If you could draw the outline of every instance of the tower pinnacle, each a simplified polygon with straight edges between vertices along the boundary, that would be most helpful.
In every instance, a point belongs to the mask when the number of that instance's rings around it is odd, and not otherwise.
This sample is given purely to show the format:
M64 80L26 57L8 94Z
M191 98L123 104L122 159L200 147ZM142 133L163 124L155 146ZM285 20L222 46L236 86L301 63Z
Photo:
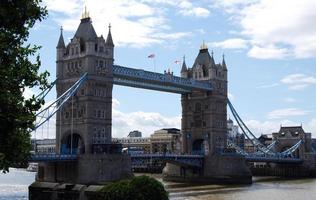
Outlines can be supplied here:
M89 12L87 10L87 6L85 6L84 11L82 14L82 18L80 19L84 19L89 18Z
M57 46L57 48L65 48L65 45L63 35L63 28L61 25L60 30L60 35L59 40Z
M203 42L200 47L200 50L208 49L207 44L206 46L204 39Z

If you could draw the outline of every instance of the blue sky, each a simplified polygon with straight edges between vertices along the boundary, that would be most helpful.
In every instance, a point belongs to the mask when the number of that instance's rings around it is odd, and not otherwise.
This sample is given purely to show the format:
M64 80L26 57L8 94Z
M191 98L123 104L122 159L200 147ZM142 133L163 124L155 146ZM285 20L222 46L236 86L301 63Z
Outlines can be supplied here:
M56 46L60 32L60 26L63 26L66 43L72 38L79 24L84 5L86 5L98 35L107 35L108 23L112 23L112 34L115 45L115 64L154 71L153 60L146 58L149 54L154 53L157 73L169 68L179 76L180 65L173 62L185 56L187 65L191 67L203 40L208 44L209 51L214 50L215 62L221 62L223 52L228 66L229 96L242 118L257 135L274 131L278 131L280 124L287 125L298 125L302 124L306 131L311 131L316 137L316 106L315 102L316 98L315 90L316 86L316 27L314 22L315 16L316 2L311 0L203 0L199 1L177 0L128 0L124 1L116 0L87 0L86 3L80 0L69 1L57 0L44 0L43 5L47 6L49 14L48 18L34 27L31 32L29 42L43 46L40 52L42 63L42 70L48 70L51 74L51 80L55 79L55 72ZM141 130L145 136L152 134L154 130L167 127L180 127L181 112L180 95L119 86L115 86L113 92L113 137L119 137L126 136L129 131L136 129ZM56 93L49 95L48 100L54 100ZM54 135L53 129L50 136Z

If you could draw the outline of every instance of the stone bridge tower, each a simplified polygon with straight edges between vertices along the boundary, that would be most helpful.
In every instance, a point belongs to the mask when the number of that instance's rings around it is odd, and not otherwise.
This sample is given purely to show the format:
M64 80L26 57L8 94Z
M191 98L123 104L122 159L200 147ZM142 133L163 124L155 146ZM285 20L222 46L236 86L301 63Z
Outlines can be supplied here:
M85 73L88 72L88 77L84 84L79 89L73 98L68 100L67 104L63 106L61 110L57 112L56 129L56 139L57 153L89 154L93 152L106 152L110 151L111 143L111 126L112 104L112 97L113 77L112 73L114 46L111 34L111 28L109 25L109 31L106 40L102 37L98 37L95 31L90 18L86 11L82 16L81 22L74 36L69 43L65 47L62 31L58 42L57 49L57 98L62 94Z
M193 154L202 153L206 155L221 151L222 149L226 147L227 123L227 68L223 55L223 60L221 64L215 64L213 53L210 56L207 46L203 43L201 46L192 68L187 68L185 61L183 61L183 65L181 71L181 76L185 78L191 78L202 81L209 82L212 84L213 90L209 92L194 91L189 94L184 94L181 96L182 110L182 137L183 153Z

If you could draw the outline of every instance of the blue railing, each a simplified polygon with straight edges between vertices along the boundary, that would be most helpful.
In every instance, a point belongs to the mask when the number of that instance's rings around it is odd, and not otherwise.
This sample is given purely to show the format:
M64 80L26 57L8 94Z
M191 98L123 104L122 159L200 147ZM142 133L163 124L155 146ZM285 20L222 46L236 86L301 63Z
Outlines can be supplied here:
M62 161L73 161L77 160L78 156L77 154L32 154L31 157L30 162L45 162Z
M174 74L166 73L164 74L147 71L141 69L137 69L129 68L117 65L113 66L114 83L116 84L128 86L129 83L133 87L139 87L149 89L153 89L172 92L179 93L185 93L192 92L192 90L196 90L211 91L212 87L211 83L207 81L201 81L195 80L191 78L183 78L172 75Z

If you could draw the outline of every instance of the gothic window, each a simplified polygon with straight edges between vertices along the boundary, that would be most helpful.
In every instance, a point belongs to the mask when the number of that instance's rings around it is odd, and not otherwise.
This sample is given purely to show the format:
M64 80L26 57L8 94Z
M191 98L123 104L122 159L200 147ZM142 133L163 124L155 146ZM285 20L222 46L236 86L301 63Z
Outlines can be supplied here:
M200 71L199 74L199 78L203 77L202 76Z
M210 107L207 105L205 105L205 109L208 109Z
M85 90L83 89L81 89L81 95L84 96Z
M82 66L82 61L80 59L79 64L79 68L83 67Z
M98 60L95 61L95 66L98 67Z
M79 51L78 47L75 47L75 54L78 54L79 52Z
M95 89L94 92L94 96L97 96L97 89Z
M75 70L79 69L78 68L78 62L76 60L75 65Z
M71 48L71 55L74 55L74 48Z
M196 103L195 106L195 110L196 112L200 112L201 110L201 103Z
M75 63L71 62L71 70L69 71L73 72L74 70L74 64Z
M65 119L68 119L69 117L69 112L65 112Z
M100 118L101 116L101 112L102 111L98 110L98 116L96 117Z
M98 48L98 44L95 44L95 52L97 52Z
M203 121L203 127L206 127L206 123L207 122Z
M103 68L104 62L105 61L101 60L99 62L99 68Z
M104 48L105 47L101 46L100 45L99 52L104 52Z

